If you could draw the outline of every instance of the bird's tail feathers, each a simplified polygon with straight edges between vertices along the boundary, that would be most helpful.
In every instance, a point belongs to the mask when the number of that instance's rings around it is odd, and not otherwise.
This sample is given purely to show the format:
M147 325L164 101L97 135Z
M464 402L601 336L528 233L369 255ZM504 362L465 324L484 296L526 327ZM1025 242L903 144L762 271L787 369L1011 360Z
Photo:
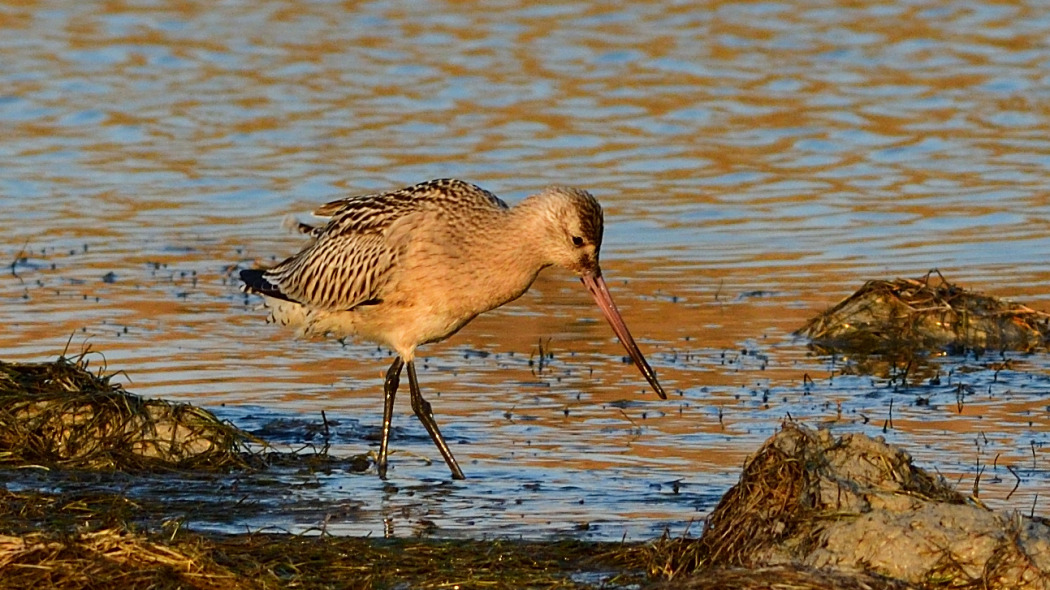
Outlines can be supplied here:
M241 290L247 293L251 293L288 301L292 301L292 299L280 291L279 286L270 282L265 275L266 271L262 269L242 269L239 274L240 278L243 283Z

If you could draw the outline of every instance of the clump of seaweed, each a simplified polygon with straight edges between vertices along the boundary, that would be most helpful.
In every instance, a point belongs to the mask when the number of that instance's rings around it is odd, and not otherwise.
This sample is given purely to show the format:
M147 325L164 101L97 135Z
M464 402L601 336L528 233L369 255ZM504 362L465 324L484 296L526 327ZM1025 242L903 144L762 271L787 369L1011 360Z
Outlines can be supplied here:
M908 453L857 433L836 438L824 430L817 431L789 422L747 462L739 483L727 492L709 518L699 539L663 539L644 551L652 575L679 581L687 588L710 588L699 581L682 582L679 578L692 572L705 580L728 574L728 580L739 580L745 571L787 567L803 576L815 569L828 574L822 585L762 586L774 579L755 574L752 586L726 583L725 587L848 588L978 588L998 590L1050 587L1050 527L1040 519L997 514L967 500L944 482L913 466Z
M964 289L948 281L938 272L932 271L920 279L870 280L849 297L811 320L795 334L811 339L815 347L855 354L898 354L908 352L960 351L964 350L1021 351L1047 350L1050 343L1050 315L1016 303Z
M142 398L126 391L101 369L95 373L89 372L86 352L74 358L60 356L56 361L43 363L11 363L0 361L0 465L40 465L51 467L132 471L168 469L223 470L246 465L244 451L249 435L203 409L187 404Z

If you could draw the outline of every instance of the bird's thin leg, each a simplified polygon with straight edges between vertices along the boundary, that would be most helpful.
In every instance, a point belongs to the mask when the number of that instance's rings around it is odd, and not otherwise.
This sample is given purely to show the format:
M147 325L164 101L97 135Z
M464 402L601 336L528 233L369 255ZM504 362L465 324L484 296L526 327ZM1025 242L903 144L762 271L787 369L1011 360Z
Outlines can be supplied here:
M444 458L452 473L453 479L465 479L464 475L443 438L435 421L430 403L423 398L419 388L413 360L407 363L411 395L411 401L412 409L428 432Z
M399 377L404 363L399 355L394 360L387 372L384 387L384 413L382 427L380 452L377 462L378 475L386 480L388 443L393 413L395 396L399 385Z

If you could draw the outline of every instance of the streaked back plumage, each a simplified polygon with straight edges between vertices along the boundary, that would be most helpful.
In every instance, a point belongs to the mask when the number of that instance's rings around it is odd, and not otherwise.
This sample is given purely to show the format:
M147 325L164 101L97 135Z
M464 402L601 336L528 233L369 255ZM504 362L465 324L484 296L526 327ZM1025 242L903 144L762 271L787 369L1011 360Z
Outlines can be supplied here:
M460 210L465 217L478 208L507 209L507 205L492 193L472 184L454 179L436 179L391 192L351 197L327 203L313 212L315 216L328 219L326 224L312 228L307 224L300 224L299 229L311 237L312 243L298 253L265 272L264 278L289 300L327 311L343 311L376 300L390 274L395 268L405 244L390 240L389 230L397 220L413 214L439 213L448 217Z

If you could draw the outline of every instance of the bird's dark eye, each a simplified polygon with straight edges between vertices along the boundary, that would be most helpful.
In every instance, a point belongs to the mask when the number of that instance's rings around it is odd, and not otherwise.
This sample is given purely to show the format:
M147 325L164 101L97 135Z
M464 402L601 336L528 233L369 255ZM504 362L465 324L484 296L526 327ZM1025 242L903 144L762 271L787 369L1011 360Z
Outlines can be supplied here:
M573 236L572 239L572 243L577 247L582 247L584 244L584 240L582 237L578 236Z

